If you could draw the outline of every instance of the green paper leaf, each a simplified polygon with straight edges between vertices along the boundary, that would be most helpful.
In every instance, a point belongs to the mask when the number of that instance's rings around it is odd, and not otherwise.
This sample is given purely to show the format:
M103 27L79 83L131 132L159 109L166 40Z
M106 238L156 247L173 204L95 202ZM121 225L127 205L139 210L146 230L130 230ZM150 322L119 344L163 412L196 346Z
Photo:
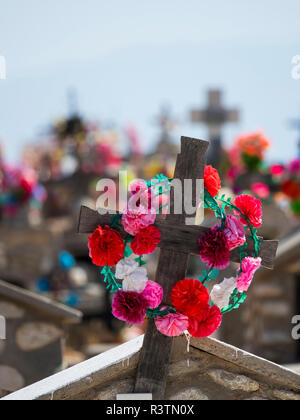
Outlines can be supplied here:
M129 258L133 253L132 249L127 245L126 245L124 253L124 258Z

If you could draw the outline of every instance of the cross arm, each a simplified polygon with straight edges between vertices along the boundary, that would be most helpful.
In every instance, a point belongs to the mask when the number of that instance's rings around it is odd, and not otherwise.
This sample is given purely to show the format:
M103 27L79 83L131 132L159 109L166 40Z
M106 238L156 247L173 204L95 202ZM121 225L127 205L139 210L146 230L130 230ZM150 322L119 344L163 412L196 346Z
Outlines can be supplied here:
M174 224L158 215L155 225L161 232L161 241L159 247L165 249L173 249L174 251L187 254L198 255L198 239L201 234L210 229L199 226L190 226ZM111 215L109 214L102 215L96 211L83 206L82 205L78 228L78 233L92 233L98 226L111 225ZM260 252L260 256L262 259L262 264L265 268L272 269L274 265L278 244L278 240L271 240L269 241L263 241ZM239 264L240 260L238 250L237 249L231 252L231 261ZM249 240L249 253L254 252L254 246L253 241ZM124 237L127 233L121 228L121 235Z

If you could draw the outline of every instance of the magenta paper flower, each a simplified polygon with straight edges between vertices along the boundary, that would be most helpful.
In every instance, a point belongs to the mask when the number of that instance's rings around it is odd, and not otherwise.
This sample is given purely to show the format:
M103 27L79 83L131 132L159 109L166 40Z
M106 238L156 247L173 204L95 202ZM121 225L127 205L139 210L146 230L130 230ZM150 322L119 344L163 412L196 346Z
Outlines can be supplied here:
M236 248L241 246L245 243L246 239L245 232L243 225L239 219L232 215L228 215L224 231L228 242L230 252L231 251Z
M242 292L246 292L249 288L251 284L254 277L255 272L261 267L262 260L261 258L247 257L242 261L242 268L241 266L242 271L239 275L237 279L237 290L242 293Z
M130 324L142 324L146 315L148 306L148 302L140 293L134 292L125 292L120 290L114 294L112 305L112 312L114 316L122 321L126 322Z
M156 317L155 324L159 332L169 337L176 337L181 335L188 329L189 325L189 318L186 316L179 313L171 313L162 317ZM163 307L162 310L166 310L166 307Z
M230 253L229 250L229 245L224 231L220 230L219 226L217 226L204 233L200 236L198 241L199 249L199 254L201 258L208 266L208 267L221 270L226 268L229 264Z
M161 303L163 298L164 293L163 289L159 284L152 281L148 281L144 290L142 294L143 298L148 302L148 306L150 309L154 309L158 307Z
M298 174L296 173L300 172L300 159L296 159L291 162L290 162L288 166L288 170L293 174Z
M149 210L142 206L134 208L128 210L123 215L122 219L124 230L132 236L136 236L139 231L155 223L156 217L156 213Z

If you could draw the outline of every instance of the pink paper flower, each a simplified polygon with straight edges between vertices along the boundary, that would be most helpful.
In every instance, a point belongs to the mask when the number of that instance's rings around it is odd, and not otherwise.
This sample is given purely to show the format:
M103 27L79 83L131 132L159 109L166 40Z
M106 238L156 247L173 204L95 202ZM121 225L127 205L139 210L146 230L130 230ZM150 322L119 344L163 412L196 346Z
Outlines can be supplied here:
M210 268L219 269L219 270L224 269L229 266L229 261L230 255L228 242L225 233L216 226L208 231L201 235L198 241L199 249L199 254L201 258Z
M144 185L145 187L144 189L140 183L135 183L137 184L133 184L132 188L136 188L131 191L133 195L129 198L128 207L130 211L131 211L137 208L142 207L156 214L161 213L166 214L168 210L168 206L170 199L170 193L158 194L150 188L147 188L145 183Z
M124 212L122 219L123 225L125 231L135 237L139 231L155 223L156 218L156 214L150 210L149 210L142 206L141 206L137 208L128 209L125 214Z
M138 179L136 180L135 180L129 184L129 188L132 195L134 195L142 191L144 191L147 189L147 185L146 184L143 180L139 179Z
M241 266L242 271L239 275L237 279L237 288L239 292L246 292L249 288L251 284L254 277L255 272L260 268L262 262L262 258L246 257L242 262L242 268Z
M159 284L152 281L148 281L144 290L142 294L143 298L148 302L148 308L153 309L157 308L161 303L163 298L164 293L163 289Z
M241 246L245 243L246 239L245 233L243 225L239 219L232 215L228 215L224 231L228 242L230 252L231 251L236 248Z
M112 312L114 316L122 321L132 324L142 324L146 315L147 311L148 303L146 299L140 293L134 292L125 292L120 290L114 294L112 305Z
M176 337L181 335L188 329L189 325L189 318L186 316L179 313L171 313L167 315L162 317L156 317L155 324L159 332L169 337ZM166 310L166 307L163 307L162 310Z

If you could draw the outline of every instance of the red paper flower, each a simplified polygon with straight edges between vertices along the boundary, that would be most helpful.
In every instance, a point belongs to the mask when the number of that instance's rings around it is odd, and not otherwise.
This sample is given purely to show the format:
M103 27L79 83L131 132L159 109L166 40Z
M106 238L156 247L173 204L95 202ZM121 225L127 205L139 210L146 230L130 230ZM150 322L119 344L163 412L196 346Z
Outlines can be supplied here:
M198 316L190 319L188 331L191 335L198 338L203 337L207 337L211 335L220 327L222 320L222 315L220 309L216 306L211 306L213 307L208 307L204 309Z
M186 279L177 283L173 288L171 294L172 303L177 311L184 315L190 317L194 317L202 313L203 309L208 307L209 298L209 294L205 286L201 284L199 280L190 279Z
M221 188L221 180L219 176L218 171L211 166L209 165L210 166L206 166L204 174L204 185L206 189L213 197L217 196Z
M116 265L123 257L125 249L125 245L119 233L107 226L103 227L99 226L95 231L89 238L89 244L90 256L94 264L98 266L107 266L111 267Z
M262 227L262 204L260 200L252 196L248 195L239 195L235 200L235 204L239 209L244 216L249 219L250 223L256 228ZM244 217L242 217L240 213L236 212L240 217L241 222L245 225L247 225L247 222Z
M199 249L199 254L201 258L208 266L208 267L221 270L226 268L229 264L230 255L229 246L225 232L221 230L218 226L217 226L204 233L200 236L198 241Z
M137 255L144 255L153 253L156 249L161 239L161 234L159 230L153 225L151 225L144 229L143 229L137 234L132 242L131 247L132 251Z

